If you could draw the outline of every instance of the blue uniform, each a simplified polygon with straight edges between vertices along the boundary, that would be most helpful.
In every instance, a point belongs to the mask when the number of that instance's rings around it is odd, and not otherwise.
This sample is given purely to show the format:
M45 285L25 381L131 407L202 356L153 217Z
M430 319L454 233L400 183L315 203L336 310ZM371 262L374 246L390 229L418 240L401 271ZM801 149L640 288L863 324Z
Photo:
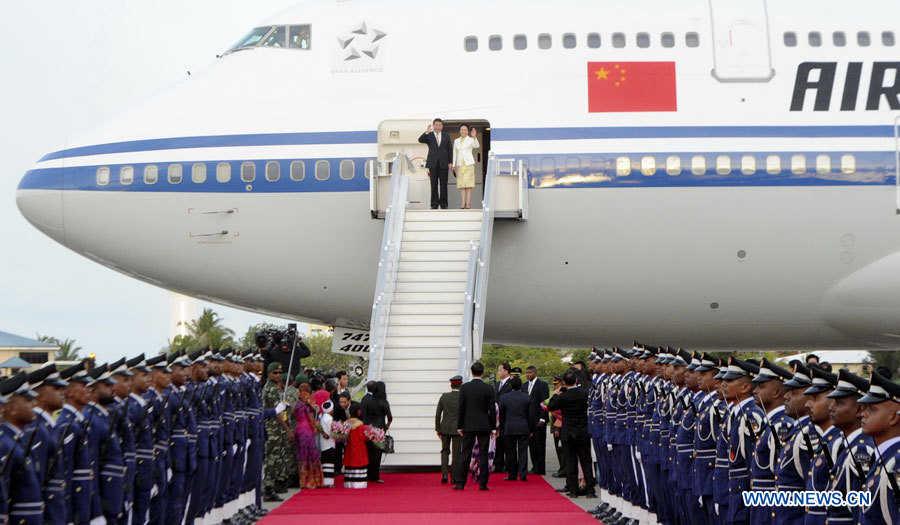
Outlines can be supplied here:
M117 399L115 403L110 404L106 408L114 418L115 424L115 431L119 438L125 466L125 471L123 493L123 515L116 521L120 525L126 525L130 523L134 500L134 489L136 469L136 454L134 434L128 415L128 400Z
M786 414L784 406L780 406L770 412L767 416L766 424L757 440L750 469L751 481L751 488L756 491L775 491L776 487L775 481L776 467L781 447L796 422ZM766 525L773 519L773 508L768 506L758 506L749 508L751 525Z
M34 441L37 437L33 428L27 434L7 422L0 426L0 456L4 457L4 470L2 476L3 482L8 489L8 495L10 503L8 511L9 522L19 525L41 525L43 521L44 502L40 484L33 460L30 455Z
M726 523L728 515L729 496L728 483L730 462L729 433L729 425L731 405L722 400L718 400L711 406L713 426L716 435L716 460L713 475L713 508L717 524Z
M149 519L149 523L163 525L165 521L165 512L166 492L170 475L169 440L169 428L172 408L166 395L151 387L143 396L154 410L148 412L148 417L152 417L151 421L153 433L154 453L154 481L156 489L156 495L151 498Z
M805 434L810 431L811 426L808 415L798 420L786 437L776 465L776 486L778 491L804 491L806 487L806 476L809 472L810 462L810 453L806 444ZM794 525L802 522L807 509L797 506L783 506L774 508L775 517L773 521L776 525Z
M184 518L184 507L187 497L185 486L188 471L190 466L188 462L188 443L187 426L184 408L184 404L188 402L186 387L172 387L165 389L166 403L170 409L167 432L169 433L168 466L172 473L166 490L165 507L165 523L181 523Z
M202 518L207 510L205 495L206 487L209 483L208 477L211 461L210 424L210 416L207 395L209 387L209 382L191 385L193 401L193 413L195 417L196 429L196 469L193 476L191 496L186 523L190 525L194 519Z
M31 452L45 504L45 523L55 525L65 525L67 515L65 486L65 470L62 449L62 429L56 425L52 417L40 408L35 408L35 421L26 428L26 432L33 431L37 432Z
M153 406L142 397L133 392L126 401L126 412L128 420L135 441L135 451L134 504L132 510L132 523L137 524L149 523L149 513L151 497L155 483L154 475L155 471L154 446L152 427L153 413Z
M66 522L78 525L88 524L91 519L91 508L94 474L88 439L87 427L89 423L81 412L75 409L72 405L66 404L58 415L57 424L64 434L63 441L63 451L65 478L68 482L66 487L67 515Z
M870 470L867 477L866 488L872 495L871 506L863 508L861 519L862 525L895 525L900 523L900 509L897 502L898 495L894 493L893 485L888 478L892 476L896 484L900 485L900 437L891 439L877 447L877 454L880 458Z
M846 496L849 491L863 491L867 475L875 464L875 447L872 437L862 434L861 428L856 430L847 437L848 448L843 439L839 440L839 447L834 472L827 490L832 491L839 491ZM827 524L832 525L852 525L860 522L862 511L861 507L845 507L831 506L826 509L827 515Z
M94 460L93 466L95 485L95 492L92 501L92 514L96 517L102 516L106 518L107 523L114 523L120 520L124 515L125 462L116 428L116 422L112 414L103 407L95 403L91 403L84 408L85 416L92 420L88 431L91 449Z
M694 459L692 463L692 486L693 498L694 502L699 498L703 503L703 510L706 521L712 523L715 519L713 501L713 475L716 459L716 438L713 405L717 400L716 392L712 392L702 397L698 404L698 415L695 427L693 448L694 452Z
M806 491L823 491L827 490L837 454L838 446L842 444L841 430L834 426L823 432L817 425L815 431L816 439L813 443L813 452L809 474L806 478ZM825 507L812 506L807 509L807 513L804 518L804 525L826 525L827 511Z
M750 490L749 467L753 460L753 449L755 445L755 440L763 426L764 420L764 414L751 397L732 408L729 417L730 424L729 433L729 505L728 523L749 523L749 510L743 503L742 492Z

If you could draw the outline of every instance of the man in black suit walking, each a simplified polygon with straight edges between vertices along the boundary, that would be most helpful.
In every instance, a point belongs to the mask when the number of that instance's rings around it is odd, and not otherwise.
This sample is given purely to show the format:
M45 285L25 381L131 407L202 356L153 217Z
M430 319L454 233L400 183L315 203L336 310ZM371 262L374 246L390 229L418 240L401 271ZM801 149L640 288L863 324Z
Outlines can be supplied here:
M578 493L578 465L580 461L587 488L585 494L589 497L596 497L591 455L587 413L588 405L588 392L584 386L576 386L578 372L574 369L569 369L563 376L563 382L567 386L564 393L560 385L556 389L548 404L548 408L552 411L560 410L562 414L562 422L561 439L564 443L567 451L566 458L566 473L567 483L566 488L569 492L571 497L576 497Z
M535 420L530 398L527 393L523 391L523 384L519 376L514 376L509 382L512 391L505 394L499 402L500 428L506 441L506 462L508 474L507 481L514 481L518 478L522 481L527 481L527 448L528 438L535 426Z
M512 369L508 362L503 362L498 366L497 375L497 380L494 385L494 393L496 402L499 403L503 396L511 391L510 380ZM498 438L496 441L496 447L494 461L494 473L501 473L506 471L505 463L506 457L506 442L502 425L498 430Z
M526 370L527 383L525 391L529 394L533 413L536 423L532 436L528 440L532 464L531 474L545 475L545 464L547 429L547 424L549 420L549 414L541 408L541 403L549 398L549 388L547 383L538 378L536 367L530 365Z
M425 166L429 171L431 190L431 209L448 208L447 188L449 171L453 169L453 145L449 135L443 132L443 121L437 117L433 122L419 138L417 142L428 145L428 152Z
M470 369L474 378L460 388L457 424L459 433L462 437L462 447L454 489L463 490L468 477L467 472L476 438L479 446L479 478L480 490L488 490L487 484L490 473L488 469L488 458L489 440L491 433L495 431L495 423L496 417L493 387L483 382L481 378L484 372L484 367L482 363L474 362Z

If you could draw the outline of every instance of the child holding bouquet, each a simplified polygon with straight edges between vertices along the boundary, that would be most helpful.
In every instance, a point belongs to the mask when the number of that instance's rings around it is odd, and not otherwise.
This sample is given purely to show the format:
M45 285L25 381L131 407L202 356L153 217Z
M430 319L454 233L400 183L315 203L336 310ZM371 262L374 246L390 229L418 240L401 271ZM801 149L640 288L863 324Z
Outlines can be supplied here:
M368 457L366 446L365 426L361 420L362 410L361 405L357 402L353 402L349 409L350 417L347 422L349 429L343 463L344 467L344 488L359 489L367 488L367 479Z
M324 478L324 487L329 488L334 487L336 456L335 440L331 434L333 423L333 419L332 415L334 408L332 401L328 400L321 405L322 413L319 418L320 431L318 435L318 443L321 454L321 461Z

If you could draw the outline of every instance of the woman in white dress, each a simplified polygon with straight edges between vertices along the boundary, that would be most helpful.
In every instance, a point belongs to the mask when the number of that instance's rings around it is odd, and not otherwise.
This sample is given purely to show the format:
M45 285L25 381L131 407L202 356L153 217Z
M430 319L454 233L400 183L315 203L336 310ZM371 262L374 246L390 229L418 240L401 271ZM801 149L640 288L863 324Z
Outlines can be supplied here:
M460 126L460 135L454 142L453 153L453 165L458 187L461 192L461 209L470 209L472 190L475 185L475 161L472 151L480 147L477 137L477 130L474 128L470 129L465 123Z

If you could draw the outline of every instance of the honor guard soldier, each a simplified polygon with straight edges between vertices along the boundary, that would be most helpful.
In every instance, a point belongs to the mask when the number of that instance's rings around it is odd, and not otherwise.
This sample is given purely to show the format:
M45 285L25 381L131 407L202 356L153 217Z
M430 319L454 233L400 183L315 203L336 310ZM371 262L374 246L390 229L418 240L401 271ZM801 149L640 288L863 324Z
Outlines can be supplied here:
M247 424L246 451L246 465L242 479L240 499L238 505L240 509L239 514L246 520L252 522L258 521L264 514L258 505L257 490L257 484L261 481L259 477L262 465L261 451L264 438L262 436L263 415L258 377L254 372L257 368L257 352L252 349L247 349L241 355L242 362L240 380L243 386Z
M135 442L135 472L133 494L132 523L136 525L149 523L150 500L155 492L155 465L153 423L155 417L153 405L146 397L149 392L151 370L147 365L143 354L126 361L126 366L133 375L131 392L126 401L126 414Z
M125 463L113 415L103 407L114 402L114 397L111 386L117 382L110 376L107 364L94 366L88 374L91 379L87 386L90 398L88 405L83 409L83 413L90 422L88 433L93 461L93 471L95 483L92 505L92 515L94 519L104 518L107 523L115 523L124 515L124 493Z
M216 505L216 499L219 479L221 475L222 463L222 457L224 453L222 432L223 424L222 402L221 398L224 391L220 379L223 369L224 358L217 351L209 350L206 355L209 362L208 373L208 380L209 386L206 391L206 398L210 419L210 456L212 460L208 470L205 497L205 514L204 521L216 523L222 521L222 511Z
M861 418L864 405L859 404L858 400L865 395L868 388L868 381L844 369L839 370L837 387L827 396L834 401L829 411L832 423L842 431L835 467L827 490L832 491L840 491L845 497L851 491L860 491L864 490L867 475L874 463L875 446L871 436L862 433ZM862 509L858 506L848 507L830 506L826 508L828 525L851 525L861 522Z
M186 484L190 492L186 509L185 525L192 525L195 520L201 519L205 513L205 505L204 500L205 488L208 483L208 476L211 459L210 430L210 415L206 395L209 386L208 379L208 363L203 350L198 350L188 356L191 362L190 371L190 379L186 384L190 396L193 400L192 409L193 416L196 423L196 437L188 443L194 442L193 449L191 453L195 458L196 466L190 479Z
M116 433L118 434L125 463L124 491L123 496L124 512L117 525L127 525L133 522L132 515L134 499L134 489L136 469L136 449L134 435L128 415L128 400L131 393L133 373L129 371L126 358L121 359L109 365L110 374L117 382L112 386L114 397L114 401L105 406L116 422Z
M715 423L714 427L716 434L716 461L713 476L714 487L713 492L713 507L716 525L727 523L729 498L728 481L730 461L729 430L731 405L727 400L725 389L726 384L724 378L728 370L727 360L720 363L719 372L714 377L716 384L717 401L712 404L712 417Z
M603 361L603 352L595 355L590 365L593 373L589 401L589 427L597 463L596 475L600 493L601 503L590 512L594 514L602 514L611 509L608 490L609 486L609 474L612 467L606 445L603 398L605 389L605 382L608 376L605 371L606 366Z
M795 419L797 423L786 436L776 466L776 490L781 491L804 491L806 486L806 479L810 466L809 433L811 429L806 402L809 398L803 392L812 385L808 368L799 361L792 361L791 368L793 375L792 379L784 383L787 390L785 397L785 407L787 415ZM797 506L780 506L774 508L774 524L792 525L804 522L805 508Z
M718 400L715 376L718 372L721 360L704 352L700 357L699 364L694 370L699 388L702 395L697 404L698 418L695 426L692 469L693 492L694 498L698 502L703 515L706 523L714 523L715 518L713 496L713 476L716 459L716 434L717 420L715 416L714 406Z
M862 431L873 439L876 448L874 468L870 468L865 486L871 495L871 504L867 507L862 507L861 523L865 525L895 525L900 522L900 386L874 371L873 372L867 394L857 402L865 406L862 416Z
M173 407L169 424L169 455L172 474L168 484L165 508L165 523L182 523L184 519L185 509L189 495L186 484L189 475L196 467L196 454L192 458L189 451L190 447L189 426L196 441L196 422L191 405L193 401L185 385L186 379L185 374L191 363L183 351L168 354L167 363L171 371L171 384L168 388L166 394L169 404Z
M154 481L156 488L156 494L151 498L149 519L152 524L163 524L165 520L165 513L168 483L172 476L169 454L169 434L170 424L173 407L166 392L170 384L171 369L167 365L166 356L160 355L146 360L147 366L151 369L149 390L144 394L144 399L152 406L152 425L154 445Z
M786 414L784 404L784 396L786 389L784 382L792 379L793 375L787 370L763 357L759 373L754 377L756 401L765 413L765 425L756 441L752 461L750 465L751 489L755 491L775 491L776 487L775 477L777 464L781 447L788 433L795 423L793 419ZM761 506L750 507L750 524L755 525L768 524L774 517L772 506Z
M64 403L63 390L68 384L59 375L55 364L51 363L29 374L28 382L37 394L34 411L35 417L34 421L25 431L35 431L35 443L32 449L32 457L35 464L45 504L44 522L49 525L64 525L66 521L66 491L64 460L62 452L64 436L60 427L56 424L53 414L62 408Z
M61 371L59 376L69 384L65 387L65 402L57 418L57 424L63 433L63 454L65 469L67 508L67 517L66 522L81 525L89 524L92 518L91 507L94 482L93 458L88 440L88 432L91 423L82 412L90 400L86 384L92 381L85 369L85 360Z
M4 421L0 429L0 455L3 459L0 477L8 492L8 523L20 525L42 525L44 508L42 492L35 464L31 456L36 434L35 428L25 434L24 429L33 422L35 417L31 402L38 396L30 387L25 373L21 372L0 383L0 402L4 402Z
M748 362L742 361L733 356L729 356L728 368L724 377L726 398L732 403L729 415L728 431L729 439L729 494L728 507L729 516L726 522L734 524L749 524L749 509L744 505L742 492L750 490L749 469L756 440L763 426L765 414L756 404L752 395L753 387L752 380L759 371L759 367Z
M810 377L813 384L803 393L808 397L807 406L812 430L809 435L811 441L807 444L811 451L811 466L806 478L806 491L826 491L837 454L837 449L840 442L840 429L831 423L829 409L832 401L826 396L833 391L837 384L837 376L815 365L810 365ZM807 508L807 512L804 518L804 525L826 525L826 507L811 506Z

